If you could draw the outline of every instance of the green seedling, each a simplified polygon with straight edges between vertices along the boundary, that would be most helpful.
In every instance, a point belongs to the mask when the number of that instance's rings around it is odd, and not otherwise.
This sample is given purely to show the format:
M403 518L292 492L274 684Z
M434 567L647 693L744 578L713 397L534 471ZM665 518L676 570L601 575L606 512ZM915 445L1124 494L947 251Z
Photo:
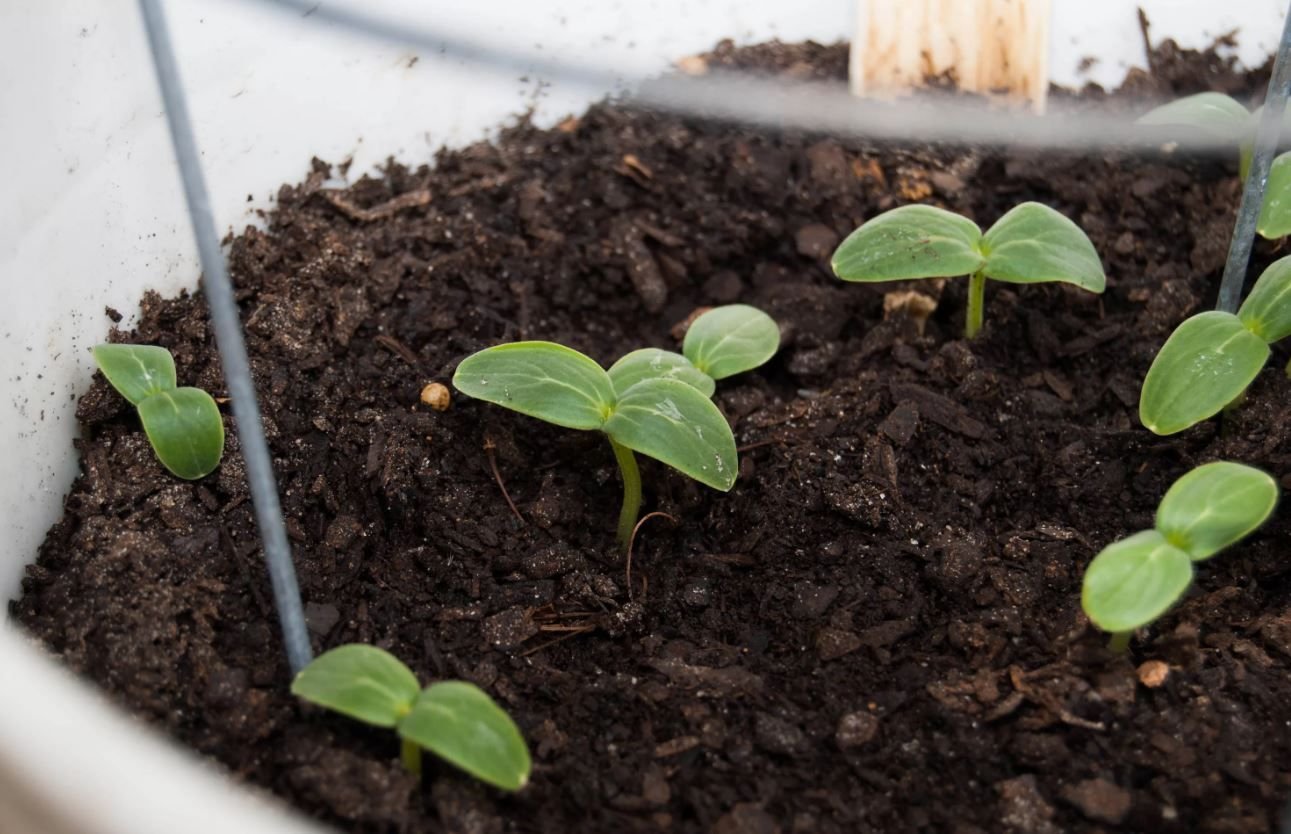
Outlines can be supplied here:
M1222 143L1228 143L1238 151L1240 176L1244 179L1249 171L1253 154L1253 144L1263 108L1251 112L1230 96L1215 92L1205 92L1175 100L1150 111L1138 120L1140 124L1181 129L1201 134ZM1280 155L1273 161L1266 187L1266 196L1257 225L1257 232L1267 239L1276 239L1291 234L1291 153ZM1291 136L1291 110L1287 110L1282 129L1283 136Z
M1082 607L1097 627L1112 634L1111 649L1123 651L1134 631L1158 619L1185 593L1193 578L1193 563L1206 560L1255 531L1271 514L1279 496L1275 479L1257 469L1230 462L1216 462L1197 467L1177 480L1166 493L1157 510L1154 528L1137 533L1104 548L1087 567L1083 582Z
M515 722L490 696L473 684L461 681L440 681L423 689L411 670L389 652L364 644L347 644L320 655L297 674L290 689L297 697L371 725L395 730L401 739L401 761L407 770L420 776L422 748L482 781L508 791L520 790L527 782L531 771L531 755Z
M759 366L773 355L779 344L778 328L764 313L740 304L711 310L691 323L680 354L651 349L629 352L607 372L590 357L559 344L537 341L513 343L485 349L460 362L452 382L460 392L566 428L601 431L607 436L623 480L623 499L617 533L619 545L626 549L638 518L642 492L635 452L652 457L707 486L726 492L733 486L739 468L733 433L725 418L709 398L715 389L715 380Z
M1206 311L1184 321L1166 341L1150 367L1142 389L1139 412L1142 424L1158 435L1174 434L1213 416L1231 404L1237 402L1271 356L1271 345L1291 334L1291 255L1274 262L1263 272L1236 315L1221 311Z
M168 350L157 346L113 344L101 344L92 349L95 362L110 384L135 407L145 432L158 458L165 468L180 478L192 480L206 476L220 464L224 446L224 426L217 404L207 392L194 387L178 387L173 357Z
M1028 201L1011 209L984 234L974 222L951 212L927 205L910 205L887 211L867 221L842 242L832 257L833 271L842 280L857 282L884 282L898 280L970 276L965 336L971 340L980 332L983 321L986 278L1017 284L1065 282L1099 294L1105 289L1105 277L1099 257L1087 236L1076 224L1051 208Z

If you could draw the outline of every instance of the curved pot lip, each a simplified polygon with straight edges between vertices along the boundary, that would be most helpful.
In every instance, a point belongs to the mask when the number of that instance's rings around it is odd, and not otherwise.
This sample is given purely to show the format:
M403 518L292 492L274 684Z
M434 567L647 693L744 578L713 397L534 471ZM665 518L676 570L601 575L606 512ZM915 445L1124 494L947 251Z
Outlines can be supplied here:
M56 665L18 629L7 624L0 626L0 668L5 669L6 685L0 703L0 804L5 830L45 834L166 834L182 831L191 834L322 834L329 830L306 820L269 795L240 786L214 767L133 720L91 687Z

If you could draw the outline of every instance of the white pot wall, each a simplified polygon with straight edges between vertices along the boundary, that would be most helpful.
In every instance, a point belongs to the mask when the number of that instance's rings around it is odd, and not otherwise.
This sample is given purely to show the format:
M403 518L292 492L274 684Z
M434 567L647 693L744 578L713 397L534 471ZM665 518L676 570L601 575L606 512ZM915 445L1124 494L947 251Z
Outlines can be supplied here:
M10 471L0 484L0 599L12 599L76 472L74 398L85 390L92 372L88 349L108 332L107 305L131 318L144 289L172 294L197 282L196 256L137 11L132 0L11 0L0 8L0 156L9 165L0 211L0 279L8 301L0 309L0 355L5 359L0 410L0 448ZM167 6L218 222L224 231L252 222L252 209L269 207L278 184L303 178L312 155L337 162L352 155L354 177L392 154L408 162L426 161L437 146L467 144L534 103L539 123L551 123L605 93L560 83L541 89L512 71L499 73L295 18L250 0L172 0ZM127 722L0 626L0 830L29 832L294 831L270 813L229 800L230 787ZM849 36L854 0L815 0L805 3L763 0L548 0L540 5L522 0L369 0L357 6L529 53L639 74L662 70L674 59L706 49L720 38L834 41ZM1144 63L1134 6L1142 4L1152 21L1154 38L1173 36L1186 46L1204 46L1220 33L1239 28L1240 58L1257 64L1270 52L1280 31L1284 0L1142 0L1054 0L1051 67L1059 83L1117 83L1129 66ZM1085 76L1075 70L1086 55L1100 59Z

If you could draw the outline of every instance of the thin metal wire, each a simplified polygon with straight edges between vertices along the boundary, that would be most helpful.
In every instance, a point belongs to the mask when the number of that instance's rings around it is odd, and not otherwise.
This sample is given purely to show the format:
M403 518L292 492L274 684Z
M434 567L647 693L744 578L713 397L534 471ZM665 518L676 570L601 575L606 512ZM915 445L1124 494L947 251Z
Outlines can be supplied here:
M622 89L630 101L684 114L773 128L800 130L883 140L938 142L1075 150L1110 148L1158 149L1167 145L1197 152L1232 155L1232 143L1211 135L1179 136L1176 128L1136 124L1136 114L1085 105L1069 107L1053 102L1046 116L991 106L988 102L955 100L877 102L852 96L843 85L818 82L796 82L725 72L696 77L681 75L654 77L622 72L474 41L442 31L371 13L358 6L311 0L253 0L257 3L312 21L335 24L377 39L400 43L429 52L500 71L564 82L599 92Z
M272 464L261 423L261 418L232 286L222 254L169 32L158 0L139 0L194 232L204 276L204 290L236 421L241 447L288 660L293 674L308 664L312 656L297 580L282 516Z
M1218 296L1217 309L1232 313L1238 311L1271 165L1277 146L1288 95L1291 90L1291 13L1289 8L1274 64L1257 133L1251 165L1245 182Z

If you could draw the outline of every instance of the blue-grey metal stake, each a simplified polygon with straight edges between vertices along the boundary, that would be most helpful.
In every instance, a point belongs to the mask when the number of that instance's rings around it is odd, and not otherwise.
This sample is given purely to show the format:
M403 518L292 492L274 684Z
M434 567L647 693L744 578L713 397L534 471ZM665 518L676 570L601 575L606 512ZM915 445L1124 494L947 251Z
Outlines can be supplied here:
M1235 314L1239 307L1269 172L1277 146L1288 95L1291 90L1291 26L1291 11L1289 9L1276 56L1255 141L1252 160L1243 191L1218 297L1217 309Z
M204 274L204 291L231 400L247 475L289 664L293 674L308 664L312 656L297 580L283 520L270 456L263 430L234 294L220 246L169 33L159 0L139 0Z

